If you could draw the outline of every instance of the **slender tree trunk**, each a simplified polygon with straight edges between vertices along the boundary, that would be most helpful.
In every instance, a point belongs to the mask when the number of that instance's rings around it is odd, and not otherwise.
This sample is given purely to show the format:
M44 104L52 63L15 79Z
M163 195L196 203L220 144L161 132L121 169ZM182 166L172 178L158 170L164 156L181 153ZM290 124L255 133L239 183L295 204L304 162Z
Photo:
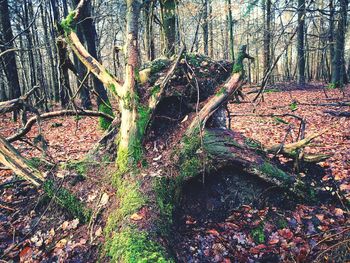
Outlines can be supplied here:
M234 24L232 12L232 7L231 0L225 0L227 1L228 11L228 20L229 38L229 42L230 58L233 62L235 60L234 49L234 37L233 28Z
M176 0L160 0L160 4L162 23L162 30L164 42L164 52L162 53L168 57L170 57L175 54L175 50L176 30Z
M145 24L145 42L147 57L148 60L151 61L155 59L155 49L153 32L154 6L154 1L147 1L144 8L143 17Z
M209 55L212 59L214 55L214 43L213 28L213 24L212 7L212 0L208 0L208 8L209 26Z
M298 23L297 42L297 46L298 56L297 54L298 60L298 84L302 85L305 84L305 48L304 41L305 31L304 26L305 28L305 0L298 0Z
M264 0L263 8L264 10L264 34L263 38L264 46L264 54L263 71L265 75L269 70L271 63L270 58L271 60L271 46L270 48L271 40L271 0Z
M332 63L332 83L333 83L338 86L342 87L344 83L345 71L345 60L344 56L345 50L345 38L347 22L347 10L349 1L347 0L340 0L340 9L337 29L336 42L335 51Z
M334 0L330 0L329 3L329 30L328 34L329 50L329 61L332 61L329 64L328 73L329 71L329 80L327 81L331 82L332 78L332 76L333 60L335 51L334 34L334 17L335 13Z
M18 76L16 60L14 52L9 52L0 58L3 62L5 74L7 78L9 86L9 98L12 99L18 98L21 94ZM11 26L9 9L7 0L0 0L0 30L1 34L0 35L0 51L5 51L5 50L13 48L13 34ZM17 111L15 111L13 116L14 120L17 120Z
M203 15L203 22L202 26L203 34L203 42L204 54L208 56L209 52L209 46L208 48L209 42L209 31L208 14L208 7L209 3L208 0L204 0Z

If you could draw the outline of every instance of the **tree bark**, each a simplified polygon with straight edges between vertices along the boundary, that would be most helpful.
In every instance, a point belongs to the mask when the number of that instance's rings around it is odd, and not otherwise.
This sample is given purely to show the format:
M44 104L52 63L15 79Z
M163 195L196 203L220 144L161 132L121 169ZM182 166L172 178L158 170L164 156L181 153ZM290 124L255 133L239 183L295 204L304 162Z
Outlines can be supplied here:
M300 85L304 85L305 83L305 51L304 53L305 47L304 43L305 31L305 0L298 0L298 23L297 44L297 51L298 67L298 84Z
M165 56L170 57L175 54L175 50L176 28L176 0L160 0L161 15L162 21L162 29L164 40L164 45L165 49L163 53Z
M349 0L340 0L340 9L338 21L337 31L336 38L336 42L333 60L332 61L332 83L337 86L342 87L344 83L345 69L345 60L344 56L345 50L345 37L347 25L347 11Z
M19 98L21 94L18 76L16 60L14 52L10 52L3 55L0 59L3 61L4 69L9 85L9 98L14 99ZM13 34L10 19L10 14L7 0L2 0L0 3L0 28L2 33L0 36L0 51L4 52L5 50L13 48ZM15 111L13 116L15 121L17 118L17 111Z

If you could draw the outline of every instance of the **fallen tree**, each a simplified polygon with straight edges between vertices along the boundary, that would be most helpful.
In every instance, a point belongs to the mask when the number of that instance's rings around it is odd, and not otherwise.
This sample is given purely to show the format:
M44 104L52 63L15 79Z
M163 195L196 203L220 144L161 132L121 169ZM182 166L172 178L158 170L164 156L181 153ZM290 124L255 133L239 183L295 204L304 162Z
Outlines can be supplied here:
M249 57L244 47L240 51L236 64L213 62L209 58L181 51L174 60L155 61L142 70L138 69L138 18L142 2L138 0L127 1L127 17L126 61L124 82L118 79L107 71L105 67L88 53L75 32L75 28L80 18L80 12L86 1L81 0L76 10L71 12L61 24L61 32L70 48L91 73L95 75L114 95L118 106L114 115L120 117L112 122L111 129L103 138L97 148L113 145L108 152L114 155L116 166L111 180L116 190L117 207L110 215L105 229L106 237L105 252L113 262L174 262L168 248L169 236L174 210L180 200L183 185L190 180L202 176L209 176L212 172L222 168L229 168L257 178L291 193L295 197L310 200L314 199L319 189L309 186L294 174L283 171L278 165L267 158L265 152L260 150L260 146L238 133L213 126L208 128L208 124L218 110L226 104L239 90L242 84L243 74L243 60ZM94 151L95 155L107 151Z
M19 132L6 138L7 142L13 142L20 139L30 131L34 124L41 120L49 119L57 117L66 116L85 116L98 117L102 117L106 119L106 120L113 121L114 118L106 113L93 111L89 110L59 110L61 111L56 111L40 114L36 116L31 117L24 126Z
M181 52L163 76L164 80L151 78L157 74L152 66L138 73L138 18L142 2L135 0L127 1L127 35L125 52L126 58L125 75L123 83L112 75L94 58L92 58L81 43L74 30L79 20L80 10L87 1L81 0L76 10L72 11L61 24L61 32L74 53L86 67L110 89L117 99L118 107L115 115L120 117L120 124L117 129L118 140L114 140L115 146L116 171L112 179L117 192L118 208L111 214L105 230L107 239L106 244L106 253L116 262L166 262L173 261L166 250L165 231L171 224L173 210L181 193L182 184L190 179L223 167L232 167L258 177L272 184L283 188L303 198L310 199L317 189L311 189L292 174L284 172L275 164L271 162L257 149L248 145L246 139L238 134L215 129L207 129L206 124L216 111L235 95L242 83L243 71L243 60L249 56L245 52L245 48L241 49L231 74L227 74L228 80L224 83L205 89L208 85L200 85L201 78L208 73L201 67L210 64L207 60ZM157 151L145 150L146 145L155 145L162 142L166 144L160 157ZM177 103L185 108L174 118L171 113L173 106ZM156 170L144 164L162 159L161 169ZM159 113L172 124L166 127L156 119ZM174 79L170 77L175 73Z

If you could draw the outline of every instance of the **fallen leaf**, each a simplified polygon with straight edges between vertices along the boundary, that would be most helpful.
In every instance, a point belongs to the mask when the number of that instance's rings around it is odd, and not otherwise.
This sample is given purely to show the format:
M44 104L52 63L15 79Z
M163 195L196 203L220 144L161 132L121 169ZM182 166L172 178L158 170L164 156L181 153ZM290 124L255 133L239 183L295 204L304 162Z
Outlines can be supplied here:
M137 214L139 213L135 213L131 215L130 218L131 220L138 221L144 218L142 217L144 216Z

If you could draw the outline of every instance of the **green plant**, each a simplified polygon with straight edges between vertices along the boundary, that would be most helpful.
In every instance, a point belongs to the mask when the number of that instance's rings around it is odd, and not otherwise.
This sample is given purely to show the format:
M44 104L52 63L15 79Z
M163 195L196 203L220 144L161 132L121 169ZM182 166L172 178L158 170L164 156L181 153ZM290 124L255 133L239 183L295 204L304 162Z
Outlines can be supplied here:
M334 82L330 83L326 86L326 89L330 89L330 90L339 88L340 86L341 85L337 82L334 83Z
M264 232L264 225L262 222L257 228L253 229L251 233L252 237L256 243L261 244L265 243L265 239L266 239Z
M289 106L290 110L292 111L296 111L298 109L298 105L297 101L293 101Z
M289 123L281 118L277 117L274 117L274 121L275 119L276 123L289 124Z

